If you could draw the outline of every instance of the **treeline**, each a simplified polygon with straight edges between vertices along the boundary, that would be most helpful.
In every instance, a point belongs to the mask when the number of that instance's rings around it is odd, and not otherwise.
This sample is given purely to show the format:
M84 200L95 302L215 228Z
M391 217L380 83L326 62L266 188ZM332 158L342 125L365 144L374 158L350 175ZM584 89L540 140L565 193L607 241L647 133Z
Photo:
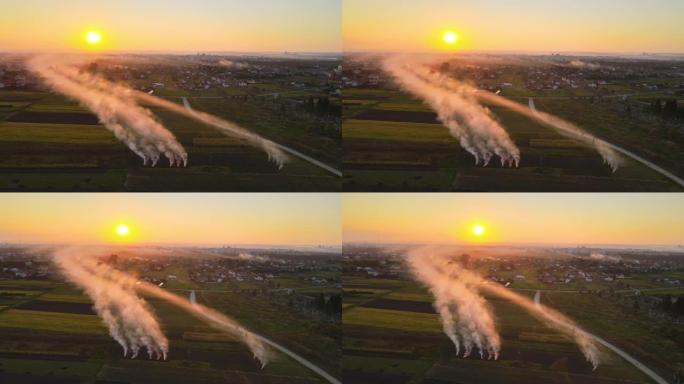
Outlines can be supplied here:
M676 99L672 99L666 100L656 99L651 105L652 110L654 114L658 115L664 118L674 119L675 118L684 120L684 107L681 107Z
M306 100L305 105L306 109L310 112L322 115L329 115L335 117L341 117L341 106L335 103L331 103L329 97L324 97L316 98L309 96Z
M673 316L680 317L684 316L684 297L681 296L674 299L669 295L664 297L660 305L662 310L667 313Z
M314 309L332 317L336 317L341 316L342 306L342 294L334 294L327 297L321 293L316 298L312 303L313 310Z

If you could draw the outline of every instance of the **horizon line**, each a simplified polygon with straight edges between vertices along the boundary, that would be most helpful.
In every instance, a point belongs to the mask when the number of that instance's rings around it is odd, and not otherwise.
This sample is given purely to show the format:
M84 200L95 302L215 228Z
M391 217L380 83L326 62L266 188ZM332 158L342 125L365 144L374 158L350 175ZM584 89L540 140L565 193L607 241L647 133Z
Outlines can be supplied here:
M54 246L58 247L65 246L73 246L96 247L100 246L109 247L132 247L136 248L153 247L199 248L220 248L224 247L237 248L332 248L338 248L343 246L343 244L312 244L308 243L296 244L251 244L229 243L168 243L162 242L158 243L148 242L137 243L93 242L73 244L61 242L40 242L36 241L16 242L0 241L0 247L11 246Z
M388 242L356 241L350 242L343 242L342 246L365 245L390 246L470 246L493 247L554 247L558 248L577 247L613 247L628 248L632 247L641 248L666 248L664 247L679 249L684 253L684 243L678 244L660 244L634 243L630 244L608 243L567 243L521 242L501 242L479 243L453 243L419 242Z
M419 54L446 55L469 54L531 55L558 55L579 56L583 55L612 56L684 56L684 51L679 52L673 51L583 51L561 50L507 50L503 49L485 50L470 49L466 50L443 51L437 50L419 51L415 51L395 49L387 49L385 50L342 50L343 54Z

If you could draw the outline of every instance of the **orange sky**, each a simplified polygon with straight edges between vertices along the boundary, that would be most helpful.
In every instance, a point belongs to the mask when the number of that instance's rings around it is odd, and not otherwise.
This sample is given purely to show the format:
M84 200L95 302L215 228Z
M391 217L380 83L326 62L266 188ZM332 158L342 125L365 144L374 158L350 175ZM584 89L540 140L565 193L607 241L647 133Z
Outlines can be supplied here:
M556 0L550 1L528 0L484 0L480 1L456 0L343 0L343 43L345 51L407 51L411 52L442 51L570 52L611 52L630 53L653 52L684 53L684 0ZM441 38L444 31L455 31L460 37L459 43L452 46L444 44Z
M200 245L217 244L286 245L337 245L341 244L340 215L340 196L333 194L288 194L284 193L264 194L174 194L170 193L154 194L69 194L50 193L46 194L4 194L0 200L0 242L25 243L114 244L196 244ZM122 224L129 227L130 234L124 237L117 235L117 227Z
M458 244L467 243L516 243L525 244L536 243L559 244L647 244L684 245L684 196L677 194L469 194L465 193L445 194L345 194L343 198L343 226L345 242L412 243ZM487 230L482 237L474 235L473 228L479 224Z
M340 28L341 0L196 0L192 1L168 0L119 0L115 1L87 0L58 1L54 0L3 0L0 6L0 51L68 51L93 49L85 43L85 34L90 30L100 31L104 38L98 50L110 51L196 52L201 51L277 52L290 51L319 52L339 52L341 48L341 32Z

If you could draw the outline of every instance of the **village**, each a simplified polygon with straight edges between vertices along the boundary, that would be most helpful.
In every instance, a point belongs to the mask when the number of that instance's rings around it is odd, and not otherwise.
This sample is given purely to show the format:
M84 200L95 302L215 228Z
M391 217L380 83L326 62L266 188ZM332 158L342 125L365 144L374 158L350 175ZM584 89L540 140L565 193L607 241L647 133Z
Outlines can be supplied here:
M534 92L573 91L579 95L583 89L583 96L600 95L625 97L636 93L666 91L671 91L673 95L684 90L684 66L679 62L663 62L644 60L623 60L574 58L570 56L552 55L553 56L508 57L497 58L492 57L490 61L473 59L471 64L467 58L443 62L437 70L456 78L468 81L480 89L500 93L510 87ZM345 88L364 88L385 87L391 84L391 79L375 62L347 60L344 64L344 75L342 79ZM680 78L682 80L669 85L667 79Z

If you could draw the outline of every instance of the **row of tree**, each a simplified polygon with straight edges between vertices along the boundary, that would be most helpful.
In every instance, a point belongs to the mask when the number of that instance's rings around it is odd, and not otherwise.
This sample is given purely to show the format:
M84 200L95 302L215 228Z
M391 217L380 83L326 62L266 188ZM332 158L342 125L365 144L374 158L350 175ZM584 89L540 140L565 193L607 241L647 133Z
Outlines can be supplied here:
M675 99L666 100L656 99L652 104L652 109L654 113L665 118L675 118L684 119L684 108L680 108L678 101Z
M669 295L664 297L662 303L661 301L661 306L662 310L674 316L678 316L679 317L684 316L684 297L681 296L674 299Z

